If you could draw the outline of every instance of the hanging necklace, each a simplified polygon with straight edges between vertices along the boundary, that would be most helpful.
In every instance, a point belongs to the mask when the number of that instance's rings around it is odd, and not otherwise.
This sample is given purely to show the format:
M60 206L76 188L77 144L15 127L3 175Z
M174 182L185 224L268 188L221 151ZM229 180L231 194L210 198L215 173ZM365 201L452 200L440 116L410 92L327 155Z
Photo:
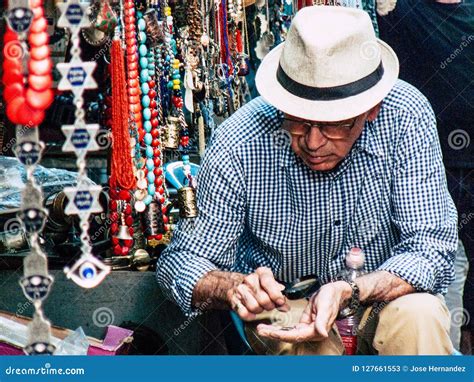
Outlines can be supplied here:
M58 27L67 28L71 31L71 61L67 63L61 63L56 66L62 76L57 89L73 91L74 103L76 107L74 124L65 126L62 129L66 136L66 142L62 150L67 152L71 151L76 153L78 170L77 186L65 188L64 192L69 200L65 210L66 215L79 215L81 234L81 255L71 268L65 267L66 276L83 288L92 288L98 285L110 271L110 267L106 266L98 259L92 255L89 233L89 218L91 214L102 212L102 208L98 202L98 198L102 188L98 185L91 185L87 177L85 157L89 151L93 151L98 149L95 139L99 126L95 124L86 124L85 117L83 93L85 89L95 89L97 85L93 77L92 73L96 66L96 62L82 62L80 56L81 52L79 34L81 28L87 27L89 23L87 12L87 5L77 0L69 0L64 3L57 3L62 15L58 21Z
M47 22L44 16L41 0L31 1L31 9L28 8L28 1L21 7L16 7L11 9L7 18L8 23L4 37L4 44L3 81L5 88L3 96L6 102L6 108L7 116L12 123L22 125L37 126L43 121L45 116L44 111L53 103L53 92L50 88L52 83L52 62L50 58L49 39L47 32ZM29 74L26 82L28 86L26 87L23 73L27 70ZM23 63L27 58L27 64L25 69ZM28 49L27 42L32 48ZM28 24L28 30L24 29Z
M26 167L26 183L22 195L22 201L18 217L27 235L31 252L24 260L24 274L20 281L24 295L35 307L32 321L28 324L28 337L25 353L32 355L52 355L55 349L51 342L51 325L44 315L42 306L51 289L53 279L48 270L48 260L39 243L39 235L43 229L48 214L43 205L43 196L41 188L36 184L34 176L35 168L41 159L44 143L40 141L37 126L44 120L44 111L52 101L52 93L50 89L52 64L50 59L48 46L49 38L46 32L47 24L44 17L43 1L11 2L7 12L8 25L4 38L4 71L3 82L6 86L4 95L7 105L7 117L16 125L16 145L14 152L20 162ZM28 90L24 86L24 72L28 73ZM29 54L28 66L23 71L23 60ZM27 39L31 49L28 51Z

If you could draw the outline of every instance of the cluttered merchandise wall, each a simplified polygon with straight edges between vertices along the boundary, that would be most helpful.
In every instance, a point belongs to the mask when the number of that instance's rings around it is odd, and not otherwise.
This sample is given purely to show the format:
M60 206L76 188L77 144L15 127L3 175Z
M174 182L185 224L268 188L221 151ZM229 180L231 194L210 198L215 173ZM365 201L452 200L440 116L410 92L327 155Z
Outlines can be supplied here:
M182 219L192 219L198 214L195 192L199 164L214 127L255 96L253 76L259 63L271 48L283 41L295 11L308 4L301 0L155 0L87 1L11 0L4 3L0 31L2 35L0 126L0 281L3 290L0 300L0 354L224 354L230 352L228 325L216 312L186 319L159 291L154 274L156 261L172 237L174 226ZM362 7L375 18L375 13L368 3L355 1L348 6Z

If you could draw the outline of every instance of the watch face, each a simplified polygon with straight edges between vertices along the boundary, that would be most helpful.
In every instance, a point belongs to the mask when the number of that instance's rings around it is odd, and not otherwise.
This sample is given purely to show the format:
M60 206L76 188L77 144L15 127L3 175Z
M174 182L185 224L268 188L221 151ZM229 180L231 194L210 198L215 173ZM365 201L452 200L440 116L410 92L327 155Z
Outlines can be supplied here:
M288 299L292 300L311 297L310 296L319 289L320 285L318 278L312 275L310 276L306 276L295 280L286 287L282 292Z

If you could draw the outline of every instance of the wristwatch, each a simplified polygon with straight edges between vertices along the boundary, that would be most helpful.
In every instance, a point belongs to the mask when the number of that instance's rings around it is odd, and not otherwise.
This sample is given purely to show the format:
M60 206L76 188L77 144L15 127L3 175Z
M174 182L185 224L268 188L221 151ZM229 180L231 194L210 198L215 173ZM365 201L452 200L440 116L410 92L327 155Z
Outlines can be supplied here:
M342 319L347 317L356 313L360 306L360 290L356 283L352 281L346 280L340 280L348 283L352 290L351 299L346 307L340 310L337 319Z

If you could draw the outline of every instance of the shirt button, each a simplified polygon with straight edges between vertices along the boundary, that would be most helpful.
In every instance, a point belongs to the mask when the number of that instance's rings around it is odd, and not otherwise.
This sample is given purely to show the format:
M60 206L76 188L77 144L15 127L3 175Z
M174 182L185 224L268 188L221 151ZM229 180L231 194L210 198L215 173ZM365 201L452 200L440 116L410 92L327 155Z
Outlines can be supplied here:
M338 219L339 220L335 220L334 223L335 226L340 226L341 225L341 221Z

